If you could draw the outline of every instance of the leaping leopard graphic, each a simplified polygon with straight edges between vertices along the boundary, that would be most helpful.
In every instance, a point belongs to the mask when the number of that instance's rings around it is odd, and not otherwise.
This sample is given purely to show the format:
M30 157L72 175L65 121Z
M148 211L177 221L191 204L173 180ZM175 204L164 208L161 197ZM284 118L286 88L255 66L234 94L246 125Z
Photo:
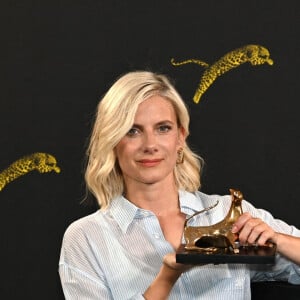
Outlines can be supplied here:
M55 157L50 154L46 153L42 153L38 152L39 153L34 153L23 157L14 162L7 168L0 173L0 191L9 183L21 176L22 176L34 170L36 170L41 173L45 173L53 171L60 174L60 169L57 165L57 161L56 161Z
M247 45L240 48L234 50L226 54L214 63L210 65L203 61L196 59L191 59L185 60L181 62L175 62L174 58L170 59L173 66L179 66L190 63L195 63L201 66L206 68L202 76L199 84L194 95L193 100L195 103L199 103L201 97L213 82L220 76L226 72L241 65L242 64L248 62L254 66L265 64L273 65L273 61L270 57L269 51L264 47L260 45Z

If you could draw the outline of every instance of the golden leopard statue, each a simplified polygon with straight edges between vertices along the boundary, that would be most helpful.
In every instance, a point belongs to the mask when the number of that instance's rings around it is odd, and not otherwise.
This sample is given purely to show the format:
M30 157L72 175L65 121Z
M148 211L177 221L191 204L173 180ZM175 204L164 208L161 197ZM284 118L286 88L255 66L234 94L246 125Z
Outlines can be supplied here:
M53 171L60 174L60 169L57 165L57 161L56 161L55 157L50 154L46 153L40 153L38 152L21 158L10 165L5 170L0 173L0 191L9 183L21 176L22 176L34 170L36 170L41 173L45 173Z
M195 103L199 103L201 97L209 87L215 81L217 77L232 69L237 67L244 63L248 62L254 66L265 64L273 65L273 61L270 57L270 53L265 47L258 45L247 45L240 48L234 50L226 54L214 63L210 65L200 60L194 59L190 59L180 62L176 62L172 57L171 62L174 66L179 66L190 63L195 63L201 66L206 68L201 78L200 82L196 91L194 95L193 100Z

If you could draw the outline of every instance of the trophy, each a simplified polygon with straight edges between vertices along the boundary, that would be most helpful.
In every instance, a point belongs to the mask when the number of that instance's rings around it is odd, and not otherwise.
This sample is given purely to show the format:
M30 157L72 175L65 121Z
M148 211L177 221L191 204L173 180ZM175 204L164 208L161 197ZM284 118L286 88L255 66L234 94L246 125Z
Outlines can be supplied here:
M238 233L232 233L232 226L243 213L242 206L243 194L239 191L234 189L230 189L230 192L232 199L231 205L227 214L223 220L215 224L208 226L188 226L189 221L197 215L210 210L217 206L218 202L214 205L198 212L186 219L184 226L184 234L185 244L182 245L176 255L176 261L180 263L194 264L205 263L258 263L274 264L275 259L276 245L272 243L268 243L262 247L255 244L240 245Z

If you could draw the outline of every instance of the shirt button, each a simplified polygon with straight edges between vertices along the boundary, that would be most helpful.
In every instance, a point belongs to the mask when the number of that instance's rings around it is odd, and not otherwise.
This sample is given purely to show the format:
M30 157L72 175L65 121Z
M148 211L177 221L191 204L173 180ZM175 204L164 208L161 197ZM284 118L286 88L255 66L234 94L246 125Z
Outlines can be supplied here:
M161 236L157 233L155 233L153 234L154 238L159 239L160 237Z

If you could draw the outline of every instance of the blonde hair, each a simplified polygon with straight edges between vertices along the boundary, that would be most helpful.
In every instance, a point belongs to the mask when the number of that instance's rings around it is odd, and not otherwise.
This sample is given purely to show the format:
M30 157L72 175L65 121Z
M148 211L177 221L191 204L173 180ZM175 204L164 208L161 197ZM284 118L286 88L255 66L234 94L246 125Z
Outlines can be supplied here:
M87 187L96 198L101 209L105 209L109 205L113 198L122 194L124 190L124 183L122 174L115 155L114 149L121 139L126 135L133 125L135 116L138 106L141 102L154 95L158 95L169 101L173 105L177 118L178 126L183 127L187 137L189 133L189 114L186 106L178 93L172 85L166 76L146 71L134 71L126 74L119 78L111 87L99 103L87 153L88 161L85 176ZM176 184L178 188L193 192L200 188L200 174L202 163L201 157L191 151L185 141L183 149L184 157L183 163L176 165L174 169L174 176Z

